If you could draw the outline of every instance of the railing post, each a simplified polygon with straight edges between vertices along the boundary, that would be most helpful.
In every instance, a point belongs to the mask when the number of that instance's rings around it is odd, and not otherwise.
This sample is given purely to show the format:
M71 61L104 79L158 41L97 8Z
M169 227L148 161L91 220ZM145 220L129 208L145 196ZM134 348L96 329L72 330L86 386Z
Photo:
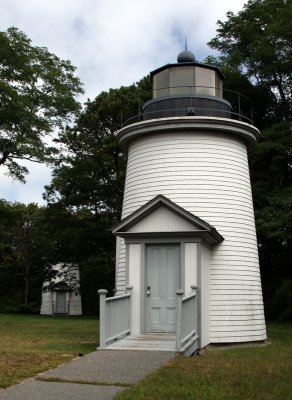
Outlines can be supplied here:
M127 285L126 288L126 293L131 295L133 287L132 285Z
M238 97L238 112L240 120L241 120L241 100L240 95L241 94L237 93Z
M177 297L176 300L176 347L178 352L181 348L181 342L182 322L182 297L184 293L184 291L180 289L176 290L176 292Z
M100 297L100 349L104 349L105 348L106 340L106 294L109 292L105 289L101 289L97 291Z
M127 285L126 288L126 293L130 295L129 302L129 311L128 318L130 333L131 335L132 329L132 294L133 286L131 285Z
M195 285L191 285L192 292L195 293L197 292L197 288L199 288Z

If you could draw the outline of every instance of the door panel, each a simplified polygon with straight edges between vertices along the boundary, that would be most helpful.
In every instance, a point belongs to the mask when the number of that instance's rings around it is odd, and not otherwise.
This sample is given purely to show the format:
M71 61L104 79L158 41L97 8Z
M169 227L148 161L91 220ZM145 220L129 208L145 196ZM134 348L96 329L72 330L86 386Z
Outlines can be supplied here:
M66 314L66 292L64 291L57 291L56 294L56 313L59 314Z
M175 330L176 314L176 290L180 288L180 249L179 245L172 245L148 245L146 249L146 286L150 288L146 303L147 331L174 332Z

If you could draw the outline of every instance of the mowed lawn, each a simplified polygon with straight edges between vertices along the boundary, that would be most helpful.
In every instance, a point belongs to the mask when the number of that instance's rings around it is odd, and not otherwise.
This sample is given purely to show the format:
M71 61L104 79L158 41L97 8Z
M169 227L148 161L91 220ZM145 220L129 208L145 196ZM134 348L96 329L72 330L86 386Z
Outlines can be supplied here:
M167 363L165 367L148 375L143 381L127 389L116 396L115 400L292 400L292 324L268 324L268 344L263 346L208 349L198 356L189 358L179 356ZM56 366L82 354L95 350L98 344L98 322L96 318L75 317L50 317L0 314L0 387L6 387L45 370Z
M243 347L207 350L200 356L188 358L184 357L177 357L160 370L149 375L140 383L118 394L115 400L292 400L292 324L268 324L269 343L261 347Z
M99 323L97 318L77 317L54 317L31 315L0 314L0 387L3 388L19 382L25 378L33 376L42 371L52 368L78 356L95 350L99 342Z

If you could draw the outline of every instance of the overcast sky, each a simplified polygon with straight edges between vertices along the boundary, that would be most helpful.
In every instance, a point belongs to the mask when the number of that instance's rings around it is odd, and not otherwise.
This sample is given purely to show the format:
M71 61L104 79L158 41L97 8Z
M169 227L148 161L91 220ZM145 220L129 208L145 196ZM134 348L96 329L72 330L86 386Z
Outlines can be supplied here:
M23 31L32 41L33 45L47 47L50 52L63 59L69 59L73 65L77 67L77 74L85 86L85 96L79 100L93 99L102 91L136 82L153 70L168 63L176 62L177 55L184 47L185 36L187 37L188 47L195 55L197 60L201 61L212 52L206 43L216 35L217 20L224 20L228 11L239 12L247 1L243 0L74 0L0 0L0 28L2 32L13 25ZM43 165L29 165L30 172L25 185L14 182L4 175L4 169L0 168L0 198L27 203L32 202L43 204L42 195L45 185L50 183L50 170Z

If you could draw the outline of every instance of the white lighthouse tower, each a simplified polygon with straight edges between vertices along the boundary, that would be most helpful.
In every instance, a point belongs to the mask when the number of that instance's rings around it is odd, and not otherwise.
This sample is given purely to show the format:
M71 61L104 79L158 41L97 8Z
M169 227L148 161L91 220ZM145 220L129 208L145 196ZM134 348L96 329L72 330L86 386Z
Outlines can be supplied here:
M117 294L125 293L125 286L132 288L131 325L131 334L138 335L156 332L175 332L184 328L177 322L178 304L175 300L176 296L183 296L182 304L186 311L185 321L192 318L193 306L185 307L184 298L191 298L195 290L197 299L196 308L198 347L201 348L211 343L232 343L264 341L266 337L258 254L247 152L247 146L256 143L259 132L250 122L234 117L230 103L223 99L223 75L217 67L198 63L191 52L185 50L179 54L177 63L165 65L151 73L153 98L143 106L143 121L126 126L117 134L120 146L128 152L128 160L123 205L122 220L112 231L117 237L117 258L116 281Z

